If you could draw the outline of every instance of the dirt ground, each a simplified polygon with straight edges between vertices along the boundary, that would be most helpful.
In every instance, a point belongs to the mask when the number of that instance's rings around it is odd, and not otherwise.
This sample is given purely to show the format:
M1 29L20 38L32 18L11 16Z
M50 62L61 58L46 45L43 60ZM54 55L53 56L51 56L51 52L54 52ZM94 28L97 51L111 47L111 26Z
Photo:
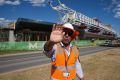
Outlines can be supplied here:
M120 48L114 48L116 49L105 50L107 51L97 52L98 53L82 56L81 55L80 59L84 72L84 74L85 80L120 80ZM46 65L41 67L40 67L27 70L21 71L10 73L4 75L0 75L0 80L49 80L50 78L50 65ZM76 78L75 80L77 80Z

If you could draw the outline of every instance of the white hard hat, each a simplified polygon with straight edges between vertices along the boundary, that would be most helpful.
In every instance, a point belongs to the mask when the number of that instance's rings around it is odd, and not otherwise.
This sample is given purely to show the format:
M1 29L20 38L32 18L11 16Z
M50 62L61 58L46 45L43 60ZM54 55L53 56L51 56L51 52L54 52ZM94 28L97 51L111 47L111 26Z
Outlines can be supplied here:
M79 35L79 32L74 29L73 25L69 23L67 23L63 24L64 29L65 28L69 28L67 29L73 30L74 33L73 34L71 37L72 37L72 40L77 36Z
M64 25L63 23L63 27L73 30L74 30L74 26L73 28L72 24L69 23L65 23Z

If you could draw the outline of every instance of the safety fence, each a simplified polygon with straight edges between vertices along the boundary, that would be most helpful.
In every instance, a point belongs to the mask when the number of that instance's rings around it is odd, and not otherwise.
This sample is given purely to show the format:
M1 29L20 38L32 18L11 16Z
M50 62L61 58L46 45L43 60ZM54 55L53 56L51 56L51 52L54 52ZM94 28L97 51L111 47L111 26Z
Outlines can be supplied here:
M76 40L72 42L74 44L78 46L78 47L82 47L93 46L98 46L106 42L104 41L106 40L97 40L93 41L89 40Z
M7 50L42 50L44 45L46 41L31 41L29 42L0 42L0 51ZM75 40L71 43L80 47L93 46L99 45L105 42L104 40L98 40L94 42L92 42L89 40Z
M43 44L44 46L45 41L32 41L28 42L0 42L0 50L42 50L43 48Z

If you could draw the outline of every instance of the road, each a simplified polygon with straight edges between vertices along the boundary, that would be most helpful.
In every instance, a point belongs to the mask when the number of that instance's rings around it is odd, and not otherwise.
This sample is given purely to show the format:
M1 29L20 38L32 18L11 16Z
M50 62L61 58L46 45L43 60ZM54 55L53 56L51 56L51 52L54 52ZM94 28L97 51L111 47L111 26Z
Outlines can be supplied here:
M37 66L49 63L50 61L50 59L46 57L43 53L33 53L35 54L30 54L18 55L10 56L0 57L0 74L4 74L5 73L14 71L24 69L30 68L31 66L31 68ZM110 49L113 47L90 47L88 48L82 48L78 49L80 50L80 56L90 54L101 51Z

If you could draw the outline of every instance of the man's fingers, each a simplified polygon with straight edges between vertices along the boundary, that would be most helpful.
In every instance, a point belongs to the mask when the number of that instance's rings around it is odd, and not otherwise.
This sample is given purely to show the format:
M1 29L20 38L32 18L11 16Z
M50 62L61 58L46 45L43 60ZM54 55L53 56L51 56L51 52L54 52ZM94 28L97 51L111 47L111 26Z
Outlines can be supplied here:
M58 30L59 32L60 28L58 23L56 26L56 30Z
M56 30L61 31L63 30L63 28L61 24L57 24L56 26L54 23L52 31Z
M65 34L65 32L62 32L63 37Z
M63 27L61 23L59 26L59 30L62 31L63 31Z
M52 31L56 30L56 24L53 24L53 26Z

